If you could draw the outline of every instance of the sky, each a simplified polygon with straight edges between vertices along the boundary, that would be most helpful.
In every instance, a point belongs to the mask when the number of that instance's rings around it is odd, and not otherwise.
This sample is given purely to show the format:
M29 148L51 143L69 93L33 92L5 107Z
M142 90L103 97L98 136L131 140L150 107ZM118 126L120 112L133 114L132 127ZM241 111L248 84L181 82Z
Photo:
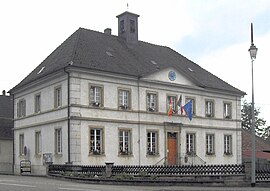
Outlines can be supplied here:
M102 32L107 28L112 28L112 35L117 35L117 16L125 11L129 11L139 15L139 40L163 46L168 46L233 86L247 93L244 99L251 103L251 60L248 50L251 44L250 35L250 26L252 21L254 32L254 43L258 49L257 57L254 63L254 87L255 107L260 109L262 114L258 115L266 120L266 125L270 125L270 90L267 79L270 71L270 0L264 0L137 0L41 0L8 0L0 2L0 61L1 65L0 74L0 95L3 89L8 91L20 82L56 48L66 39L80 27Z

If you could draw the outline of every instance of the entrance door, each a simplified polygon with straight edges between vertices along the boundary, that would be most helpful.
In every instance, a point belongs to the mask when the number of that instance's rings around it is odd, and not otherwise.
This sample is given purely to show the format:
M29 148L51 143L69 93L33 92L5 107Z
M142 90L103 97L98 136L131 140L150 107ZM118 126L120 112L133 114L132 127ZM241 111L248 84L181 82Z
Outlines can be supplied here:
M167 152L168 161L168 165L176 165L177 161L177 141L176 136L177 138L177 133L168 132L167 135L167 146L168 154Z

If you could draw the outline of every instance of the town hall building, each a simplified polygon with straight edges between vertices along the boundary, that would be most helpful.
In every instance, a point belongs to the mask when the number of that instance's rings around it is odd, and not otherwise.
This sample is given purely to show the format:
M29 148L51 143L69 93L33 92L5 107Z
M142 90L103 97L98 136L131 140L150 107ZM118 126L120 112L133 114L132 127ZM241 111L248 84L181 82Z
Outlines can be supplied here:
M14 167L15 173L19 173L20 161L25 160L31 161L33 174L45 174L46 163L61 164L69 163L83 165L103 165L107 162L112 162L117 165L166 165L209 164L242 164L241 135L241 98L245 93L230 85L202 68L169 47L160 46L138 40L138 19L139 15L127 12L118 15L118 36L111 35L111 29L105 29L103 33L81 28L76 31L58 47L38 66L24 79L10 91L14 98ZM181 109L187 102L191 103L191 117ZM168 109L173 113L168 115Z

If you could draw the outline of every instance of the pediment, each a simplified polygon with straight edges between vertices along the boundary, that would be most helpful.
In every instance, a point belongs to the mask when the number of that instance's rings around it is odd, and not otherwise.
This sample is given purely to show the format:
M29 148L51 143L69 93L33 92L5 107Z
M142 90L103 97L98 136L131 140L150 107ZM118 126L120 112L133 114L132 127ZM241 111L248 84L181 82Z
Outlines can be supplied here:
M162 70L148 75L143 78L146 79L153 81L158 81L162 82L178 84L190 86L195 86L195 84L189 79L187 77L177 70L171 67L170 68L166 68Z

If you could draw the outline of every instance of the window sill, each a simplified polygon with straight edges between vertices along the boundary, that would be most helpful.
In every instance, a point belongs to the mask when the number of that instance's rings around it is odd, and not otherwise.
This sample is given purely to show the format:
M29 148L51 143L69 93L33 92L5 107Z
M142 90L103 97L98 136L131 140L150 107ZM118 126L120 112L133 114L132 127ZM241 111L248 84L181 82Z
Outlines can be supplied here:
M34 154L35 158L41 158L42 155L40 154L35 154L35 156Z
M216 157L216 154L214 153L206 153L206 155L204 156L209 157Z
M99 154L88 153L90 154L87 156L92 157L106 157L105 153Z
M118 157L128 158L129 157L134 157L134 155L132 154L118 154Z
M226 154L228 153L224 153L223 156L226 157L233 157L233 154L231 153Z
M61 153L56 153L53 155L57 158L60 158L64 155Z
M155 154L146 154L146 157L149 158L153 158L160 157L159 153Z

